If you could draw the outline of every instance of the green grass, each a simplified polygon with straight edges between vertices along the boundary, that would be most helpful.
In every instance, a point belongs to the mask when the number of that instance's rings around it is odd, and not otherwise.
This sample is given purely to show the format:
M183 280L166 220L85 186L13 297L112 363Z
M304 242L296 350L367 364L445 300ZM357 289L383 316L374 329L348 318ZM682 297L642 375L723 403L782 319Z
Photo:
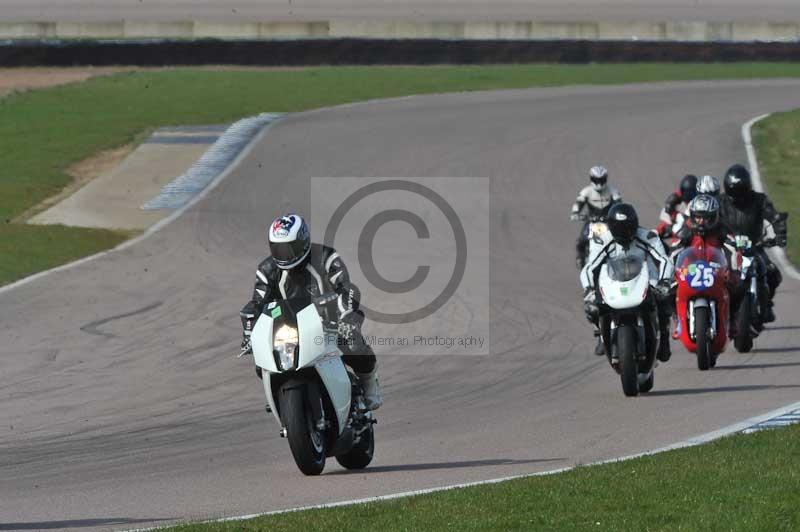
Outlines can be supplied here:
M789 240L787 248L787 255L796 265L800 259L800 171L800 110L775 114L755 125L752 132L754 145L756 149L759 167L766 189L778 210L789 212Z
M800 64L733 64L523 65L505 66L377 67L317 68L281 70L218 71L179 69L120 74L60 87L11 95L0 101L0 237L3 253L0 257L0 285L115 244L127 236L120 233L69 228L51 229L15 225L9 222L44 199L60 192L70 181L64 170L71 164L102 150L129 144L149 130L160 126L221 123L264 111L295 111L362 100L424 93L585 84L608 84L678 80L733 79L800 77Z
M772 532L800 530L800 424L790 427L747 435L737 435L703 445L617 463L585 467L564 473L355 506L298 512L235 522L186 525L168 529L177 532L248 531L262 530L279 531L329 532L357 530L404 531L432 530L477 531L547 530L560 531L721 531Z

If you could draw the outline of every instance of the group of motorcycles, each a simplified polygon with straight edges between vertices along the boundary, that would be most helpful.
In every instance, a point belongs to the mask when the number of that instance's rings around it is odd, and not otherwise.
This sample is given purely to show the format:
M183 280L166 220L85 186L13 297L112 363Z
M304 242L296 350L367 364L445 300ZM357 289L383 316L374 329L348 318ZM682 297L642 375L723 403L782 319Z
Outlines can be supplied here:
M704 372L716 366L718 355L725 351L729 337L738 352L745 353L753 349L754 341L765 327L762 321L762 286L759 282L759 264L753 255L758 246L771 247L775 243L770 237L770 225L765 223L764 239L754 243L747 236L739 235L732 241L720 245L699 235L694 235L689 245L680 250L676 249L677 235L688 216L679 213L669 234L664 240L664 246L674 261L674 277L673 288L675 295L673 339L680 339L686 350L696 355L698 369ZM652 390L658 340L658 326L654 290L650 283L650 274L647 260L627 258L607 261L602 267L598 280L598 291L606 310L601 316L597 333L601 335L610 365L620 374L623 391L627 397ZM587 223L588 237L599 244L608 228L602 215L580 220Z

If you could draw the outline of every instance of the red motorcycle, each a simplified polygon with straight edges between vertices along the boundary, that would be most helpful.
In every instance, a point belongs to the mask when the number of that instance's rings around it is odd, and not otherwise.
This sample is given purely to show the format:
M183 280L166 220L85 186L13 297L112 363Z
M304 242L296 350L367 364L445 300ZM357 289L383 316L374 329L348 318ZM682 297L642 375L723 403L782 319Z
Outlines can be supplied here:
M727 330L730 303L728 289L729 265L725 255L716 242L709 242L696 234L688 247L679 254L676 260L675 271L677 283L676 307L677 311L679 336L687 350L696 354L698 368L703 371L715 366L717 357L725 349L728 337Z

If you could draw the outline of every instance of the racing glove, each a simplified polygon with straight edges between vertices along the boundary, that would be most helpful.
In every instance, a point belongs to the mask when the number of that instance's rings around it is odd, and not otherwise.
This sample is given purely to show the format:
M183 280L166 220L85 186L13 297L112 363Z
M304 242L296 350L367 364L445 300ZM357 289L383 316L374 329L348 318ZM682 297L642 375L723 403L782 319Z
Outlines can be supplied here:
M595 290L588 288L584 293L584 311L588 320L593 323L596 322L599 315L599 304L597 300L597 296Z
M660 280L654 287L653 285L653 290L656 296L660 299L664 299L668 297L670 292L671 284L669 280Z

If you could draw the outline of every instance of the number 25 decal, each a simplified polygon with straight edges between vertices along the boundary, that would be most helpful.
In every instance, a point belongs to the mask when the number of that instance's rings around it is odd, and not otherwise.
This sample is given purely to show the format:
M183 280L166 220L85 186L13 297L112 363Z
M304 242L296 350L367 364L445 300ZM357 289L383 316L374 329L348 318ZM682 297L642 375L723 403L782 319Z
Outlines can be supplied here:
M709 288L713 286L715 281L713 268L708 265L702 264L697 264L697 268L695 274L691 277L690 286L693 288Z

